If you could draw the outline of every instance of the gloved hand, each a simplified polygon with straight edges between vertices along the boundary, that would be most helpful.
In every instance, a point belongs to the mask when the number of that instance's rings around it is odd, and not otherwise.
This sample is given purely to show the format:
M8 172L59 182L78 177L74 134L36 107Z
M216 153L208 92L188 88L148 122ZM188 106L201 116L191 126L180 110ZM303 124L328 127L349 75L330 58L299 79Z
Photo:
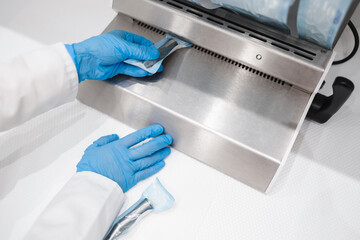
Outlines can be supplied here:
M119 74L129 75L135 77L144 77L150 75L147 71L134 66L122 62L127 59L148 60L153 60L158 58L160 54L158 49L154 47L152 42L143 37L134 34L119 30L115 30L108 33L90 38L82 42L69 45L64 45L75 63L80 83L86 79L93 80L103 80L111 78ZM158 71L162 71L161 67Z
M88 171L94 172L104 176L118 183L124 193L132 187L138 182L151 176L163 168L165 164L164 159L170 154L171 150L167 146L172 143L172 137L169 135L164 135L158 136L164 132L163 126L157 125L153 125L139 130L125 137L120 139L116 134L102 137L96 141L86 149L81 161L77 165L77 172ZM149 141L137 147L133 146L149 138L154 138Z

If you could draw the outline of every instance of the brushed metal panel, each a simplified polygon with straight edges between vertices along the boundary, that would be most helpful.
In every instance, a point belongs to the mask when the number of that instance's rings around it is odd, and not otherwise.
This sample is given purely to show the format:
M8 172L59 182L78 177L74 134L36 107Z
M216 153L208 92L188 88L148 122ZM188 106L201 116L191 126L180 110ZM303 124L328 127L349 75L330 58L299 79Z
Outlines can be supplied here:
M332 53L333 52L318 48L316 55L312 61L303 58L290 51L284 51L273 46L269 40L263 41L253 38L248 34L242 34L226 27L226 24L222 25L217 24L205 18L200 18L181 9L174 7L165 3L170 1L146 0L117 0L113 2L113 8L117 11L136 19L157 27L174 33L190 40L195 44L218 53L229 58L240 62L283 80L296 86L304 91L311 93L317 89L320 80L326 67L329 63ZM260 61L256 57L259 53L262 57ZM284 35L285 40L288 37Z
M84 103L97 109L135 128L139 128L154 123L161 123L174 138L174 147L179 150L254 188L264 192L272 180L277 170L286 156L297 133L296 130L303 117L310 98L310 94L290 86L271 81L263 77L262 73L253 72L193 48L178 50L164 61L165 69L163 73L142 79L137 79L125 76L119 76L105 82L87 81L80 85L78 99ZM151 40L156 41L163 37L159 34L143 28L129 18L119 15L106 30L122 29L143 35Z
M160 105L143 98L124 88L101 82L88 82L80 87L78 99L82 102L111 116L135 128L141 128L151 124L158 123L164 126L167 133L171 134L174 138L173 147L178 150L244 183L260 191L265 192L274 175L280 164L264 156L258 152L250 150L242 144L224 136L213 130L209 129L194 121Z

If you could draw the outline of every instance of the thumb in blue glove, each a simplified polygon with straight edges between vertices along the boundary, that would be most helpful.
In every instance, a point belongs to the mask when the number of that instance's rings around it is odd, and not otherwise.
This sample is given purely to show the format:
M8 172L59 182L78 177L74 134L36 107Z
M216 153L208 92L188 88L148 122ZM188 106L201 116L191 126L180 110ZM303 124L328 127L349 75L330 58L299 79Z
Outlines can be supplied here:
M163 168L165 164L164 159L172 152L168 146L172 143L172 137L169 135L164 135L158 136L164 132L163 126L157 125L153 125L137 131L125 137L120 139L116 134L102 137L96 141L86 149L82 158L77 167L77 172L90 171L106 177L118 183L124 193L134 186L140 181L149 177L156 173ZM135 147L134 146L149 138L154 138L149 141L139 146Z
M152 42L143 37L127 32L119 30L115 30L108 33L90 38L82 42L69 45L65 45L66 48L74 62L78 73L79 81L80 83L86 79L93 80L103 80L111 78L119 74L129 75L135 77L144 77L150 75L147 71L123 62L128 59L147 60L153 60L158 58L160 54L158 49L154 47Z

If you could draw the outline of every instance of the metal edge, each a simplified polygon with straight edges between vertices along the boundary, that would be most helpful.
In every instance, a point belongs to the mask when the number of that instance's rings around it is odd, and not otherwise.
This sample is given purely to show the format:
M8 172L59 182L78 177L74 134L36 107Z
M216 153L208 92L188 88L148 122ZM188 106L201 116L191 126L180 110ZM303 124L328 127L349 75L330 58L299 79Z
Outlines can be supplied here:
M190 39L193 43L216 52L229 58L246 64L263 72L267 73L296 86L306 92L311 93L315 91L324 70L329 61L330 57L326 59L322 66L317 66L301 59L295 58L283 52L270 48L261 42L243 37L233 32L224 29L214 24L200 20L188 14L186 14L176 9L172 9L157 2L149 0L122 0L113 2L113 7L116 11L170 32L173 32L183 37ZM256 58L259 53L263 56L260 62ZM142 5L141 11L137 6ZM196 34L199 32L203 34ZM226 42L228 44L221 44Z
M172 113L174 112L121 87L117 87L110 83L106 82L91 81L81 86L77 98L81 102L94 108L134 128L140 128L157 123L163 125L167 132L179 141L174 141L173 147L185 154L213 168L261 192L265 192L274 175L281 164L277 161L268 156L261 154L257 151L235 142L221 136L218 133L202 127L200 131L197 123L185 117ZM126 108L116 111L109 105L104 107L103 102L107 102L106 98L116 95L116 98L111 101L121 100L125 106L127 101L132 102L132 108L130 113ZM226 146L227 151L223 151L222 157L232 162L230 166L241 166L241 171L232 167L229 168L218 159L216 154L222 146ZM138 116L136 106L140 106L147 109L147 119L133 116ZM209 147L208 144L197 141L198 138L205 139L209 143L216 143L216 146ZM187 129L191 136L183 136L187 133L182 129ZM177 121L176 127L170 123ZM89 94L98 98L89 98ZM194 147L188 148L189 143ZM99 101L99 97L105 99Z
M330 62L327 66L316 89L311 95L303 115L296 129L293 137L289 145L288 149L281 162L279 167L266 190L265 189L265 193L269 193L274 186L283 168L286 163L292 148L296 140L308 112L315 97L321 86L323 81L325 80L326 76L330 69L332 65L331 63L335 60L336 52L333 52L330 58Z

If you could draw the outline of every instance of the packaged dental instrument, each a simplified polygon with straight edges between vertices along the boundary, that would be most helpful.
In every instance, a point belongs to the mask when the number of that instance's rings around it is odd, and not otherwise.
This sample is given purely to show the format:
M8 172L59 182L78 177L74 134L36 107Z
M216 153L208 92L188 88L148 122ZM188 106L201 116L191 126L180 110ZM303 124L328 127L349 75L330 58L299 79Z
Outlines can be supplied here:
M125 63L136 66L150 73L155 74L159 69L164 59L176 50L187 47L190 47L192 44L180 39L180 38L173 36L169 34L166 34L166 38L165 38L158 42L153 45L160 51L160 55L158 59L145 61L130 59L124 61Z
M276 27L284 30L289 31L289 28L287 22L290 7L294 4L295 0L258 0L254 1L244 0L210 0L215 4L235 11L239 13L250 17L261 22L269 24Z
M105 236L103 240L115 240L124 234L137 222L144 216L149 212L153 211L158 212L166 210L172 207L175 200L172 196L163 186L156 177L155 183L154 181L143 193L140 199L133 205L127 210L118 217L115 220Z
M351 0L326 0L322 1L306 0L301 0L300 3L298 12L297 25L299 36L304 39L311 41L329 49L331 49L334 43L337 34L352 2Z

